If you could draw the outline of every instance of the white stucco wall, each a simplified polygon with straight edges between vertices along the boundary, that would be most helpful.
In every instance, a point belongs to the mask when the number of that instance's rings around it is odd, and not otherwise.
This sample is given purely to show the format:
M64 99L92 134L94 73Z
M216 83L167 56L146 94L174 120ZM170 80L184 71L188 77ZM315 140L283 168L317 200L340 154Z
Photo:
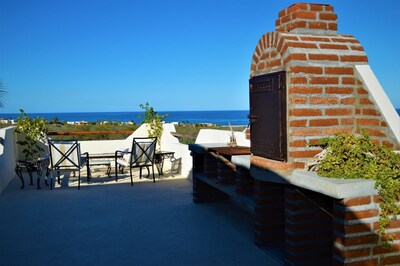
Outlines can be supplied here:
M0 144L0 195L2 191L3 191L10 181L10 180L16 176L14 169L15 169L17 157L16 156L16 146L15 141L16 143L15 136L14 132L16 127L8 127L6 128L0 129L0 135L4 140L4 146Z
M230 136L231 132L228 130L206 129L201 129L196 139L196 144L218 143L225 143L227 144L230 140ZM247 141L245 132L234 132L234 134L236 138L237 145L240 146L250 147L250 140L248 140Z
M389 98L383 89L375 75L369 65L356 65L356 69L360 77L366 88L374 99L378 106L382 114L385 118L389 126L393 132L396 137L398 142L400 143L400 118Z
M170 151L175 151L174 157L177 159L181 159L181 175L188 178L191 178L192 168L192 157L190 156L190 152L188 148L188 145L179 143L179 140L170 133L176 131L174 124L170 123L165 123L163 126L163 132L161 140L161 150ZM171 163L167 160L165 163L165 167L171 167Z
M142 124L137 130L124 140L114 140L92 141L80 141L81 147L81 152L88 152L89 154L104 153L113 153L117 150L122 150L127 148L131 148L133 139L135 137L144 137L149 136L147 132L148 128L147 124ZM192 166L192 159L187 145L179 143L179 140L170 133L175 131L175 126L171 123L164 123L163 126L163 133L161 139L161 150L170 151L175 152L175 158L181 158L182 162L181 167L181 175L186 177L190 177ZM166 159L164 166L165 169L170 169L171 165L170 161Z
M147 131L147 125L143 124L138 129L125 139L121 140L100 140L84 141L80 141L81 149L82 153L86 152L95 154L104 153L113 153L117 150L119 150L127 148L131 148L132 144L132 139L135 137L144 137L148 136Z

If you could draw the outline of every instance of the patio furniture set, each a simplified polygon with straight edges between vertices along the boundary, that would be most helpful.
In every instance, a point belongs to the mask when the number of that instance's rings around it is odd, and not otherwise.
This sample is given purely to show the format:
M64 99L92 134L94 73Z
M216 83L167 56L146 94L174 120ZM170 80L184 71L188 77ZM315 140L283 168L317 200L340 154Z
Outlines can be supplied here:
M22 173L23 168L26 169L30 178L30 185L33 185L33 173L36 172L37 178L37 189L40 189L40 180L44 172L46 173L45 185L48 185L47 179L50 175L50 188L53 189L53 172L57 171L57 181L60 185L60 172L72 172L74 176L78 171L78 189L80 189L81 175L81 169L86 167L87 173L87 179L88 183L92 179L91 171L91 167L96 166L103 166L107 167L106 174L111 179L111 171L113 163L115 167L115 180L118 181L118 174L123 174L124 168L129 168L132 187L133 185L133 168L139 168L139 178L142 178L142 169L146 168L147 174L149 178L151 166L153 182L155 182L154 164L156 167L159 175L163 175L164 160L169 159L171 163L177 160L174 156L174 152L170 151L156 151L157 137L138 137L133 139L132 146L123 151L118 150L114 153L90 154L87 152L81 154L80 143L76 140L56 140L48 139L49 154L48 157L39 158L31 160L21 160L17 161L15 171L22 183L21 190L25 185ZM172 168L171 166L171 174L173 174Z

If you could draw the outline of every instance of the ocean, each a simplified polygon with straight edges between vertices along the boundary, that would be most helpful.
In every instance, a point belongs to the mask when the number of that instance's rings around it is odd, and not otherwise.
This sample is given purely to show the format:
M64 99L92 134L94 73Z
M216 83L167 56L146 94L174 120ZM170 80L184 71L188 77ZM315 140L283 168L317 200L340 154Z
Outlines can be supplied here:
M201 123L208 123L220 125L228 125L229 123L232 125L248 125L247 115L249 114L249 110L227 110L225 111L173 111L157 112L161 115L168 114L170 115L164 120L167 122L178 122ZM144 112L74 112L70 113L29 113L30 118L39 116L49 120L56 118L60 121L82 121L82 120L90 122L103 121L110 121L123 122L134 121L135 123L139 123L143 120L138 117ZM0 114L0 118L6 118L15 119L21 114L16 113L14 114ZM396 110L400 116L400 109L396 109Z
M164 120L167 122L178 122L201 123L208 123L220 125L228 125L229 123L232 125L246 125L249 123L247 117L250 111L244 110L228 110L224 111L163 111L157 112L161 115L168 114L168 117ZM49 120L56 118L60 121L82 121L82 120L90 122L103 121L127 122L132 121L139 124L143 119L139 118L139 115L143 114L143 112L72 112L70 113L29 113L27 115L33 118L39 116ZM0 112L0 118L15 119L20 115L19 113L1 114Z

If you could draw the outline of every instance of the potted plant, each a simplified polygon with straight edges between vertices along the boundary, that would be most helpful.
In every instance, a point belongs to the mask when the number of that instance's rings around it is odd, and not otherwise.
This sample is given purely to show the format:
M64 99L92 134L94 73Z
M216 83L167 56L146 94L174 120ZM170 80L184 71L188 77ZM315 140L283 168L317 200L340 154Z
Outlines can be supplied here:
M148 136L151 137L157 137L157 139L158 149L161 150L161 138L163 130L163 121L167 116L168 118L168 114L163 115L159 115L148 103L144 104L140 104L140 108L141 108L145 111L143 115L139 116L141 119L144 115L144 121L143 119L142 124L147 123L149 127L148 132Z
M47 129L46 126L46 120L40 117L33 118L33 119L26 115L23 109L20 109L21 115L17 119L16 129L15 131L20 134L18 138L17 144L23 147L22 152L26 160L32 160L37 158L40 153L44 151L43 147L40 145L39 141L45 141Z

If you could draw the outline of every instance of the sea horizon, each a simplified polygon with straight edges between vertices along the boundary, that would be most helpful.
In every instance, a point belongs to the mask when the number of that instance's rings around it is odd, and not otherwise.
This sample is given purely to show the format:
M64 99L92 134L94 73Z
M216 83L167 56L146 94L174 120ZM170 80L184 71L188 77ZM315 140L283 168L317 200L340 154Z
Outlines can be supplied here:
M163 115L168 114L168 117L163 120L166 122L190 123L195 124L205 124L228 125L243 126L248 125L248 118L249 110L208 110L198 111L158 111L158 114ZM144 114L144 111L122 111L120 112L54 112L32 113L27 113L28 116L33 118L39 116L50 121L56 119L61 122L75 122L79 121L96 122L102 121L117 122L132 122L139 123L144 119L138 117ZM0 118L9 119L15 119L20 116L20 113L0 113ZM400 115L400 108L396 108L397 113Z
M157 113L161 115L169 115L163 120L166 122L171 122L201 124L234 125L248 125L248 120L247 116L250 112L247 110L206 110L204 111L158 111ZM79 121L96 122L100 121L121 122L132 122L139 123L144 119L138 117L144 114L144 111L122 111L120 112L54 112L32 113L27 113L28 116L33 118L39 116L45 119L50 120L56 119L61 122L75 122ZM0 118L11 119L16 119L21 113L10 113L6 114L0 113Z

